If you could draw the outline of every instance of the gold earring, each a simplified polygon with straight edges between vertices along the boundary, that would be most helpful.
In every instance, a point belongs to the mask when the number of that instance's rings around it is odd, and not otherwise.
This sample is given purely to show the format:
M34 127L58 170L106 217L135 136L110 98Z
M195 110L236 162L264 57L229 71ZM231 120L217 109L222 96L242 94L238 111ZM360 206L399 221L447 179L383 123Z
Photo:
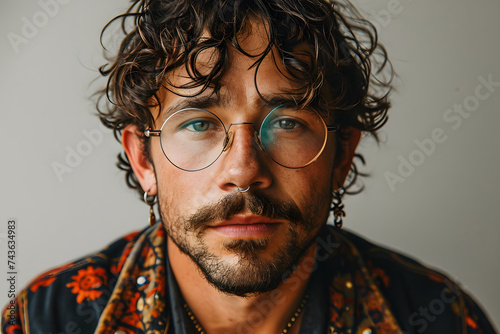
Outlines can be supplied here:
M144 202L148 205L150 206L150 213L149 222L150 226L152 226L156 224L156 219L153 206L157 203L156 196L157 195L151 195L153 196L148 195L149 189L148 191L144 192Z
M341 188L338 190L333 191L332 203L331 210L333 211L334 221L334 227L337 229L341 229L343 225L343 217L345 217L344 205L342 202L342 197L345 191Z

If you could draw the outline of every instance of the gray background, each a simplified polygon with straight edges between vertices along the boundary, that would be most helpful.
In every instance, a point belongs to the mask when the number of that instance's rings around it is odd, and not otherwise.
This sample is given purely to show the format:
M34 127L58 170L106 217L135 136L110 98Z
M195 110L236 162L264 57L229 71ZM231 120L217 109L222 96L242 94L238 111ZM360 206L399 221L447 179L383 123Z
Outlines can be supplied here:
M403 252L447 273L478 299L498 326L500 316L499 259L499 160L500 86L455 129L442 118L447 110L472 99L481 76L500 83L500 38L500 2L493 0L468 1L464 0L357 0L363 13L374 20L398 74L389 121L381 133L385 142L379 147L368 139L359 146L369 163L363 170L371 173L371 177L364 180L366 190L361 194L347 199L345 227L377 242ZM125 0L66 0L44 23L41 4L33 0L1 0L0 27L0 100L1 112L0 133L1 157L0 172L1 266L6 271L6 223L9 218L18 219L18 289L26 285L36 274L101 248L119 236L147 225L148 207L126 188L122 175L114 165L120 147L111 134L100 127L89 96L104 83L101 79L91 84L98 75L95 69L104 62L98 40L100 30L107 21L129 5ZM388 172L396 173L401 159L418 158L416 140L428 139L435 128L441 128L448 140L438 143L433 153L425 156L413 172L391 189L384 175ZM25 18L33 23L34 15L41 27L16 50L8 40L9 32L21 36ZM79 150L86 154L58 179L53 167L54 163L66 164L68 150ZM102 134L102 139L89 144L84 131ZM3 306L7 301L6 286L2 278L0 302Z

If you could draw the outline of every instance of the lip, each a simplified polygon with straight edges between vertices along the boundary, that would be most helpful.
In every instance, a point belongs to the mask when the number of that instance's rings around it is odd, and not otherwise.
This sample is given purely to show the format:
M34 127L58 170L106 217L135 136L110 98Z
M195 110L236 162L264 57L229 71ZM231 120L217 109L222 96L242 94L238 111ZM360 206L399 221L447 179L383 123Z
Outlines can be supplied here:
M276 231L281 224L281 222L274 221L265 217L251 215L253 216L234 216L229 220L218 223L209 227L209 229L226 238L245 239L254 239L267 237Z
M212 227L218 227L232 225L243 225L264 224L275 224L279 223L277 222L265 217L254 215L240 216L242 215L235 215L237 216L233 216L231 219L212 225L209 226Z

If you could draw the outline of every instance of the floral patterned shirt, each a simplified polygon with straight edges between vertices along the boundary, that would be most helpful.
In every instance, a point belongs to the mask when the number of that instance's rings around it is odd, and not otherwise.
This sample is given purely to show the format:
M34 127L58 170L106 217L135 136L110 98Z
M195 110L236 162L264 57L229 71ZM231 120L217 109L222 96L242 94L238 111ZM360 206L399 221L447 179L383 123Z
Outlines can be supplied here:
M166 249L166 233L161 223L141 231L130 234L118 240L100 252L44 273L35 279L6 306L2 314L2 333L65 334L93 333L104 334L142 333L155 334L182 334L195 332L182 307L182 296L170 271ZM311 264L313 271L308 287L310 297L306 307L300 329L301 334L339 333L354 334L387 333L448 333L487 334L496 332L485 315L475 302L454 283L438 272L428 269L412 259L372 244L354 234L325 226L318 236L316 258Z

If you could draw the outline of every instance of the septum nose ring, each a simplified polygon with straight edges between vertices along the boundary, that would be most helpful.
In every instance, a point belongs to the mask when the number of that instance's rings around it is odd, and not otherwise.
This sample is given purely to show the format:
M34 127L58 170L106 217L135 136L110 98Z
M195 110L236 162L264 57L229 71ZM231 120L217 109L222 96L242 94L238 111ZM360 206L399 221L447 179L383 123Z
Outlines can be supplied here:
M250 186L248 186L248 187L244 189L240 189L237 185L237 188L240 193L244 193L248 191L250 188Z

